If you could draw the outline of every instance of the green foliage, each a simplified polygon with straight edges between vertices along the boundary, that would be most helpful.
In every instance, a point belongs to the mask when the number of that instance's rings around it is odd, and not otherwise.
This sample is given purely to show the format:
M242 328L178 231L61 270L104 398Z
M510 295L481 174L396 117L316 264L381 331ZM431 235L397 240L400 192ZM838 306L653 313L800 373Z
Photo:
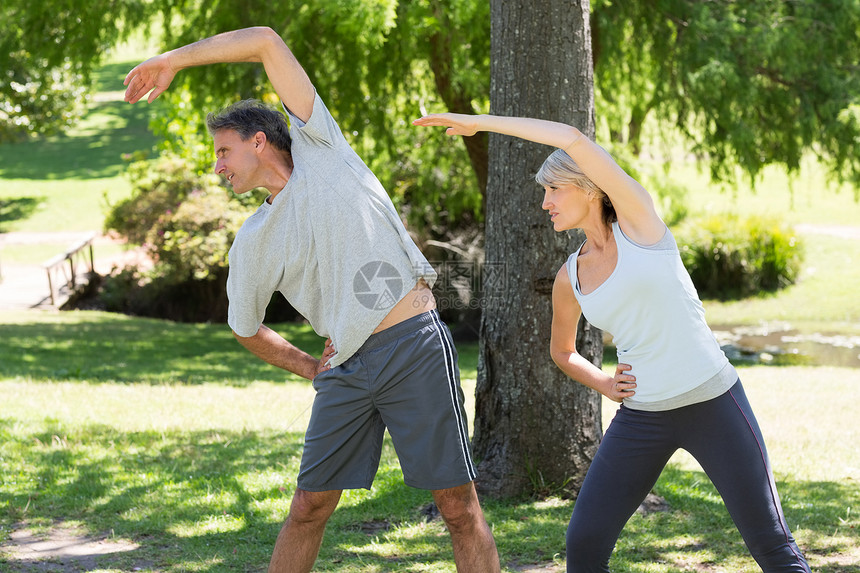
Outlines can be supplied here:
M21 51L8 55L6 67L0 75L0 93L4 96L0 101L0 142L16 141L38 133L45 134L55 133L71 126L81 115L85 90L82 84L82 76L74 72L68 64L51 69L47 69L45 60L31 57Z
M166 155L153 162L139 161L129 165L129 174L132 180L132 195L114 206L108 214L105 225L107 229L117 231L132 242L145 245L159 267L159 275L179 281L190 279L205 280L212 273L227 267L227 253L237 230L250 212L237 201L231 202L227 191L213 174L196 176L182 159Z
M688 221L678 230L677 237L682 259L700 295L706 298L739 298L756 294L762 291L773 291L792 284L798 276L802 259L802 249L800 241L791 229L773 220L758 217L742 218L732 215L723 215Z
M686 219L689 213L687 202L688 193L686 187L664 177L653 179L650 184L650 190L654 195L655 203L662 219L666 222L667 226L672 227L679 225Z
M176 281L208 278L210 272L227 267L227 253L237 230L251 211L238 200L231 201L229 191L220 185L218 177L213 174L196 174L185 159L167 154L154 161L135 161L129 165L128 174L132 184L132 194L111 207L105 222L105 228L119 233L133 243L145 245L160 268L159 275L171 277Z
M860 123L857 111L860 95L860 3L856 0L803 0L788 2L700 2L693 0L657 0L650 2L595 1L593 11L596 99L597 110L615 137L626 137L638 149L642 124L650 113L663 125L676 124L692 144L692 151L709 162L713 179L733 180L735 167L740 167L754 180L764 165L781 164L796 172L804 152L813 148L829 165L834 176L860 183Z
M123 270L107 278L102 289L101 300L109 310L192 321L204 320L223 320L226 315L225 284L228 266L227 255L236 233L252 210L238 201L231 201L229 194L214 174L197 175L186 160L167 154L154 161L141 160L129 164L129 175L132 181L132 195L112 207L106 218L105 228L119 233L131 242L144 245L156 266L150 271Z
M231 204L226 191L220 187L212 187L193 191L179 206L176 211L164 213L147 233L147 244L152 245L159 264L168 266L177 277L201 280L208 279L213 272L227 268L227 254L237 231L249 213L243 209L237 209L235 204Z
M144 244L150 231L162 216L173 211L196 189L217 184L217 181L209 180L204 181L190 173L188 163L178 157L163 156L156 161L141 159L139 155L131 155L127 172L132 188L130 196L111 206L105 221L105 230L115 230L135 244Z
M651 194L655 202L658 212L669 227L678 226L688 215L687 201L689 193L685 184L677 183L666 171L662 170L655 172L640 170L640 166L645 166L644 162L639 161L631 147L623 144L609 142L605 147L622 169L633 178L643 183Z
M858 74L858 12L856 0L728 3L663 0L646 3L596 1L592 17L598 115L615 139L628 141L635 155L641 150L641 135L646 119L652 115L660 126L680 126L696 155L709 161L714 179L733 180L738 165L754 179L764 165L777 162L795 170L804 151L815 148L838 177L858 180ZM472 147L465 155L459 142L411 130L407 120L426 111L485 112L489 82L489 3L468 0L421 2L319 0L294 6L289 2L260 11L256 3L245 3L249 23L269 25L283 34L358 150L405 209L412 226L436 235L437 226L454 226L481 219L486 166ZM238 97L268 95L259 70L213 67L185 72L195 107L219 106ZM177 25L179 31L168 35L170 48L235 26L236 0L219 0Z
M267 24L285 37L361 155L408 213L411 225L433 236L440 226L454 227L482 220L482 188L486 180L486 141L461 142L411 129L409 120L428 111L484 112L489 106L489 3L475 0L329 0L270 2L238 0L116 0L110 3L79 0L6 1L0 9L0 137L54 130L72 121L77 94L106 50L135 29L147 28L158 18L165 23L164 48L176 47L224 30ZM839 179L860 181L860 76L856 72L860 55L860 7L857 0L802 0L795 2L706 2L667 0L644 2L594 0L592 20L597 115L614 138L627 141L638 154L646 118L656 118L658 126L680 126L696 155L710 162L713 178L731 180L738 165L754 179L764 165L778 163L795 170L804 151L815 150ZM162 97L171 104L156 121L160 134L168 136L167 147L194 160L197 171L208 169L208 140L202 122L203 114L243 97L273 98L259 65L204 66L181 72L172 91Z
M0 6L0 114L0 142L17 139L32 134L52 133L68 127L80 116L83 95L89 87L92 71L106 51L128 36L133 29L153 18L152 3L146 0L115 0L111 1L67 0L36 2L21 0L5 0Z
M199 108L191 103L191 96L187 89L178 87L160 96L161 102L165 109L162 113L155 109L148 126L161 140L159 147L162 152L184 160L190 170L198 176L211 170L214 163L214 154L211 137L205 127L205 109L214 109L221 106L214 106Z
M398 136L404 140L412 136L413 143L407 151L394 158L387 153L383 156L391 160L384 166L379 156L368 162L378 175L387 173L388 181L382 181L400 212L405 218L409 228L418 231L423 237L444 238L450 233L483 221L483 194L478 190L474 172L469 163L458 156L462 151L456 143L442 131L426 130L418 133L409 125L401 126Z

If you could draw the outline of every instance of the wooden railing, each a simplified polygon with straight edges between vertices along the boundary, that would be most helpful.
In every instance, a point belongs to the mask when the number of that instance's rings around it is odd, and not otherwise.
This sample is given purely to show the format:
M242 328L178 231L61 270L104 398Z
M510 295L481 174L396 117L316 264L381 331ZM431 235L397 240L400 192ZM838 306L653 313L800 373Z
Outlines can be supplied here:
M79 268L82 262L89 273L94 273L94 260L92 243L97 233L91 234L72 245L64 252L43 263L47 274L51 304L56 307L60 292L65 289L73 293L79 282Z

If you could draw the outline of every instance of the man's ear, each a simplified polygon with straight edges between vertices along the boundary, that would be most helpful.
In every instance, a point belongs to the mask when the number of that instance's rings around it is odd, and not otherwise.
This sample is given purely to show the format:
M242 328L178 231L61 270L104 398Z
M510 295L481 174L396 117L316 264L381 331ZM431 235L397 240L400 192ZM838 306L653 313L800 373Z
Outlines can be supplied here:
M267 142L267 138L265 133L259 130L254 136L255 148L261 151L265 146Z

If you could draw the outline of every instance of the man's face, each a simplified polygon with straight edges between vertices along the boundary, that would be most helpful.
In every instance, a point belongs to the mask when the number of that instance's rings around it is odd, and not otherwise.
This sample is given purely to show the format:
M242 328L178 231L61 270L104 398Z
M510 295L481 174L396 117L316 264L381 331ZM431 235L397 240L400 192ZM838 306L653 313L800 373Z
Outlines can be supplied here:
M224 177L232 185L234 193L241 194L251 190L258 186L255 176L260 163L254 136L244 142L236 131L229 129L224 129L216 132L213 139L216 158L215 172Z

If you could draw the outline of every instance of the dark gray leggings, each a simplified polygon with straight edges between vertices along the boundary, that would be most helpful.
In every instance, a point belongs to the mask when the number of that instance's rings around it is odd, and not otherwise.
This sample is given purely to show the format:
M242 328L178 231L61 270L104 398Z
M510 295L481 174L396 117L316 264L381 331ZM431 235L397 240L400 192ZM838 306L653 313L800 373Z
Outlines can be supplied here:
M810 572L809 568L785 521L761 433L739 380L728 392L712 400L668 411L656 412L637 411L621 406L606 433L588 472L576 502L567 534L567 571L576 573L607 572L610 555L625 524L654 485L668 460L677 449L682 448L694 456L716 487L752 555L764 572Z

